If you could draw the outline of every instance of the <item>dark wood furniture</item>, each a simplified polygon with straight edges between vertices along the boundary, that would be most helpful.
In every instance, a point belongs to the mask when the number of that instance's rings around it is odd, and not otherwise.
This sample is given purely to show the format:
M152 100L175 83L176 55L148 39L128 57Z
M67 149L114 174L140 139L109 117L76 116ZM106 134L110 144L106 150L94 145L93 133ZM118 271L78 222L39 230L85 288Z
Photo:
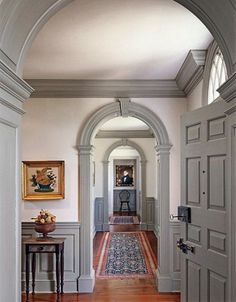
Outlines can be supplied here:
M59 238L47 237L49 238L39 237L35 238L31 237L33 238L23 240L23 244L25 245L26 261L26 302L29 302L29 286L30 264L30 254L32 254L32 294L36 293L35 292L35 279L36 257L36 253L54 253L56 256L56 282L57 302L60 298L60 293L63 294L64 274L64 244L65 238Z
M129 203L130 201L130 192L127 190L122 190L122 192L121 190L119 194L120 202L120 207L119 212L122 213L123 209L123 205L126 204L127 206L128 214L129 214L131 210L130 207Z

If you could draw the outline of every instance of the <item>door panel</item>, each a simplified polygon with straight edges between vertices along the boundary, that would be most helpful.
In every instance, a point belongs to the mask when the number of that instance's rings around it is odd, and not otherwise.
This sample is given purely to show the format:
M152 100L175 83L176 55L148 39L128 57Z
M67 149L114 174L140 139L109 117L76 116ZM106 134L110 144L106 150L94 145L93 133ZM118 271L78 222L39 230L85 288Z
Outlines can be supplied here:
M202 301L200 299L201 294L200 289L201 271L201 267L193 262L189 261L187 261L187 267L188 285L188 291L187 293L188 297L188 301L194 302L198 302Z
M224 102L218 102L186 114L182 117L182 158L181 163L182 167L181 205L188 205L191 209L191 223L181 222L182 237L187 244L194 247L194 252L182 253L182 272L187 272L182 277L182 287L181 298L182 302L211 302L215 301L226 302L227 298L228 270L228 211L226 195L227 156L226 149L226 118L224 114L225 105Z

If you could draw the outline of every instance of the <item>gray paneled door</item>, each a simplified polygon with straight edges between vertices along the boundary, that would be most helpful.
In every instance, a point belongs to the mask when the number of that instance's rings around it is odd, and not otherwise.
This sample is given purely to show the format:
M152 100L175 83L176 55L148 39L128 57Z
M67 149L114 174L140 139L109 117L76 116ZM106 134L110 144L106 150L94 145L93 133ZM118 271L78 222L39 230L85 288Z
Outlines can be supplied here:
M229 208L226 189L227 179L227 168L226 117L224 113L225 104L220 101L186 114L182 118L181 126L182 136L182 169L181 204L191 208L191 223L181 223L181 235L185 243L194 247L194 252L182 253L181 302L224 302L228 301L228 272L229 234L228 227L229 215Z

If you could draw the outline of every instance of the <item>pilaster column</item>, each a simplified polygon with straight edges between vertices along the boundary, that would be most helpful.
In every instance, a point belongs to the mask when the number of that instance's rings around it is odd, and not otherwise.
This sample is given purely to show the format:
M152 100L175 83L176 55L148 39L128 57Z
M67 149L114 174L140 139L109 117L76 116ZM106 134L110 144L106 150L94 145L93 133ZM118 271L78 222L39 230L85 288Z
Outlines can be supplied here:
M103 213L103 231L109 231L109 198L108 194L109 190L108 191L108 186L109 170L108 172L109 166L109 161L103 161L103 189L104 201L103 208L104 206Z
M21 126L22 116L25 112L23 109L23 103L29 97L33 90L28 84L16 75L13 71L0 61L0 172L0 181L1 185L0 192L0 236L1 240L4 244L4 248L1 252L0 263L0 282L1 286L0 301L21 301L21 202L22 204L21 195Z
M159 169L158 174L159 176L157 182L159 200L160 222L159 220L158 245L159 245L158 252L158 263L157 276L158 290L161 292L168 292L172 290L172 285L170 271L170 257L169 242L170 244L169 235L169 198L169 186L170 178L169 171L170 151L171 145L157 145L155 148L157 156L159 163Z
M141 169L141 229L143 230L147 230L147 210L146 193L146 160L142 160L140 161ZM138 194L138 189L137 192Z
M80 265L79 292L92 292L94 287L95 281L95 275L93 267L93 226L94 204L92 198L91 188L92 180L91 164L92 160L93 146L89 145L81 145L78 147L79 151L79 168L80 170L79 175L80 175L79 179L80 185L79 189L80 195L80 210L81 232L80 256L81 258Z

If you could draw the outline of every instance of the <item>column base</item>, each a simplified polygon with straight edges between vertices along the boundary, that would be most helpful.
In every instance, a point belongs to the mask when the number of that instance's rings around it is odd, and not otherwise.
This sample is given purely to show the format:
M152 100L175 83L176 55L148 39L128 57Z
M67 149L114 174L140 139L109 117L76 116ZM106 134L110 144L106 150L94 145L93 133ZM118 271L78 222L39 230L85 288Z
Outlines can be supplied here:
M91 275L81 275L79 279L78 280L78 289L79 293L92 293L95 285L95 272L96 271L92 270Z
M159 292L171 292L173 291L172 286L172 278L168 275L164 275L160 274L159 270L157 270L156 273L156 278L157 278L156 280L157 288Z

